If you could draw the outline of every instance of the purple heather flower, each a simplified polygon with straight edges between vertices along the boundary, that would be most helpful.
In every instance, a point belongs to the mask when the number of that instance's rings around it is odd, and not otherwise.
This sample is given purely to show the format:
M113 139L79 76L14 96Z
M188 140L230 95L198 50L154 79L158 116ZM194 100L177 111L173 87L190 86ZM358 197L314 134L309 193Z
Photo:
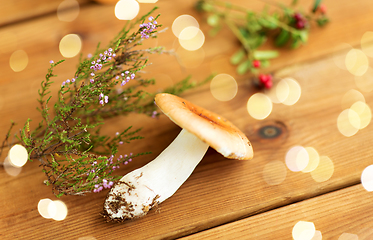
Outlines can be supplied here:
M117 136L121 133L118 132L116 132L116 136Z
M49 61L50 64L54 64L54 61L52 60Z
M94 83L94 79L90 79L90 83Z
M99 102L102 106L104 104L103 100L100 100Z
M151 16L147 19L150 21L154 20L154 17Z
M129 163L126 161L123 163L126 165Z
M75 82L75 78L72 78L71 81L72 82L74 83Z
M90 74L91 76L95 76L95 75L92 71Z
M108 103L108 96L105 96L105 103Z
M122 81L121 86L123 86L127 83L125 81Z
M119 76L116 76L115 79L119 79Z
M97 62L94 61L92 61L91 64L93 65Z
M123 73L121 73L121 75L123 78L125 74Z
M114 53L113 52L112 57L116 57L116 54Z
M135 74L133 72L131 75L131 79L134 79L135 78Z
M120 141L119 144L122 145L123 143L123 141Z
M68 78L66 81L67 84L71 82L70 81Z
M153 23L154 24L156 25L157 23L158 22L154 20Z
M111 48L109 48L108 51L111 52L114 50Z
M125 70L125 74L128 75L129 73L128 69L126 72Z
M63 86L67 83L64 82L62 82L62 86Z
M92 54L90 53L86 56L89 58L93 57L92 56Z

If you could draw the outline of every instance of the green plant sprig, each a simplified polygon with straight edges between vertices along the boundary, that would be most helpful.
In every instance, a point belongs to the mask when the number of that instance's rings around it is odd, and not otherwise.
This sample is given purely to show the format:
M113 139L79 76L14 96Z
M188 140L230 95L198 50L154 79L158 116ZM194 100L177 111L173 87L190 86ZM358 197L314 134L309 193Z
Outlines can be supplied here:
M257 76L262 70L262 68L269 67L271 59L277 58L279 54L277 50L259 50L269 38L274 38L274 43L276 47L290 46L290 48L297 48L308 41L308 37L311 25L310 22L315 22L319 26L323 26L329 21L326 15L325 6L321 5L321 0L315 0L310 13L303 12L295 9L297 1L293 1L290 7L270 1L263 1L270 5L274 5L279 11L269 12L267 6L260 12L255 12L237 5L227 2L216 0L201 0L197 2L196 7L199 11L208 13L207 22L212 28L210 33L213 37L221 30L224 24L228 26L240 43L242 47L231 56L231 63L237 66L237 73L242 74L250 72Z
M34 130L30 130L30 118L26 121L18 137L20 143L25 146L29 154L29 161L36 159L40 161L40 165L47 178L44 183L52 186L52 190L57 197L64 195L82 195L92 192L99 192L104 188L108 188L121 177L115 175L115 170L128 163L134 158L150 153L146 152L134 154L130 153L118 155L119 146L144 138L139 135L140 128L133 130L131 126L119 131L113 137L102 134L100 130L105 118L121 115L126 115L132 112L144 114L154 117L158 114L153 98L156 93L150 93L144 90L147 86L155 84L155 80L141 77L141 73L148 64L148 55L168 53L161 47L138 49L147 38L157 38L160 26L157 22L159 15L154 18L149 16L158 8L155 8L137 20L127 24L109 44L106 49L101 49L99 43L95 52L86 58L80 57L80 62L73 77L63 82L58 92L57 99L52 108L50 108L52 96L50 89L53 83L52 78L56 77L53 70L64 61L52 62L44 79L41 83L38 101L39 105L37 109L41 114L42 120ZM188 77L164 91L169 93L179 94L195 86ZM10 134L11 127L2 146L7 142ZM150 22L146 23L147 18Z

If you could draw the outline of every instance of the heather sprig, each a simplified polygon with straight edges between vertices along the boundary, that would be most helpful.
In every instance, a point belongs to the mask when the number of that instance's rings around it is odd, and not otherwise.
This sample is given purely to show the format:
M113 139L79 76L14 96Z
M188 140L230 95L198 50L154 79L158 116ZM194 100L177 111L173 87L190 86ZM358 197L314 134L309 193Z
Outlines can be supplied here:
M52 94L50 90L53 80L55 67L63 63L63 60L58 62L50 61L50 66L39 91L38 101L39 105L38 110L42 116L42 120L34 130L30 130L30 119L27 120L18 137L20 143L25 146L29 154L29 160L38 159L47 178L44 183L51 186L56 196L68 195L82 195L92 192L99 192L106 188L110 188L120 177L115 175L115 170L126 165L139 156L150 153L146 152L134 154L130 151L123 153L119 153L119 146L144 138L139 135L140 129L134 129L130 126L117 132L114 136L103 135L100 130L105 118L132 113L141 113L154 117L158 114L153 100L155 93L150 93L143 90L148 86L154 84L156 80L143 78L141 74L148 64L148 55L157 53L161 54L166 52L163 47L141 48L142 42L150 38L156 38L158 34L157 30L162 26L157 23L158 16L154 17L150 16L156 9L155 7L152 11L137 20L128 23L107 47L103 49L98 45L96 51L85 58L81 57L76 71L70 78L59 83L60 89L52 105ZM188 77L163 92L178 94L195 86ZM9 132L3 144L8 141Z
M313 5L310 11L295 10L296 0L293 1L290 7L267 0L262 0L263 2L276 7L277 11L269 11L268 5L259 13L231 3L217 0L198 0L196 6L197 10L207 13L206 21L212 28L210 33L213 37L221 30L224 24L229 27L232 32L241 44L241 48L233 54L230 60L232 64L237 65L236 69L239 74L252 73L259 79L262 74L263 68L268 67L271 59L277 58L279 54L277 50L259 50L269 38L273 38L275 47L283 47L288 46L291 48L297 48L308 41L308 36L313 21L319 26L324 26L329 20L326 15L326 7L321 2L321 0L315 0ZM263 87L268 85L260 84Z

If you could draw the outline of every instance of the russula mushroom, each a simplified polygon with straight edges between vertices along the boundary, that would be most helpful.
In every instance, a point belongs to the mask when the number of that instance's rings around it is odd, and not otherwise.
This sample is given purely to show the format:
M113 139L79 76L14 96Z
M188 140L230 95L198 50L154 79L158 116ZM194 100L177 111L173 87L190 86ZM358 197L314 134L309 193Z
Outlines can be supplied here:
M247 137L236 127L232 123L216 114L195 105L179 97L169 94L161 93L156 95L155 100L157 105L171 120L182 128L181 132L167 148L157 157L146 165L129 173L120 179L113 187L108 194L104 204L104 211L103 215L109 221L121 221L141 217L145 215L150 209L173 195L187 179L201 160L210 146L220 153L225 157L234 159L247 160L253 158L253 149Z

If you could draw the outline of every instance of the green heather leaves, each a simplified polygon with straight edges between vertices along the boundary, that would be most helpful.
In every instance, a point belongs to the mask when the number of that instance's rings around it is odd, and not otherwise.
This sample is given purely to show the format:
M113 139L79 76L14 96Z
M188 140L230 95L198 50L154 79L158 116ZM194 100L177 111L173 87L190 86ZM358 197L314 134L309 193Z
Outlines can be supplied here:
M41 113L42 119L37 128L30 130L30 119L27 120L20 132L19 141L27 148L30 159L38 159L46 177L45 184L52 187L54 194L58 197L65 195L82 195L92 192L98 192L105 188L109 188L120 176L115 175L115 170L128 164L135 158L150 152L143 152L134 154L126 147L130 143L144 138L140 134L140 129L134 129L130 126L125 127L117 126L118 132L110 136L103 134L100 130L106 118L133 113L145 114L154 117L158 114L154 101L155 93L146 92L146 87L155 84L155 79L142 78L141 73L148 64L148 56L152 54L161 54L165 52L163 47L141 49L142 42L149 38L154 38L158 36L157 29L161 27L156 21L159 15L154 18L148 17L157 9L155 8L144 16L127 24L104 50L99 43L93 55L86 58L80 56L80 62L73 76L69 79L63 82L57 94L51 92L52 78L55 78L54 69L64 61L52 62L44 79L41 83L38 99L39 106L37 110ZM163 91L175 94L180 94L185 91L196 86L188 77ZM11 127L2 147L8 140ZM153 22L151 26L147 21Z
M320 26L324 25L329 21L324 12L317 11L321 5L321 0L315 0L314 4L310 13L301 12L294 9L297 1L292 1L290 8L271 1L270 5L278 8L274 11L267 6L260 12L255 12L237 5L218 0L199 0L196 5L197 10L207 13L207 22L212 28L211 32L214 37L224 24L228 26L232 32L240 42L242 47L232 55L230 60L233 65L237 65L237 69L238 74L244 74L247 72L258 74L258 67L253 66L253 61L261 61L260 68L269 67L270 60L279 57L278 52L273 50L257 50L267 43L268 39L273 38L274 47L288 47L292 49L299 47L307 42L310 29L310 22L314 21Z

